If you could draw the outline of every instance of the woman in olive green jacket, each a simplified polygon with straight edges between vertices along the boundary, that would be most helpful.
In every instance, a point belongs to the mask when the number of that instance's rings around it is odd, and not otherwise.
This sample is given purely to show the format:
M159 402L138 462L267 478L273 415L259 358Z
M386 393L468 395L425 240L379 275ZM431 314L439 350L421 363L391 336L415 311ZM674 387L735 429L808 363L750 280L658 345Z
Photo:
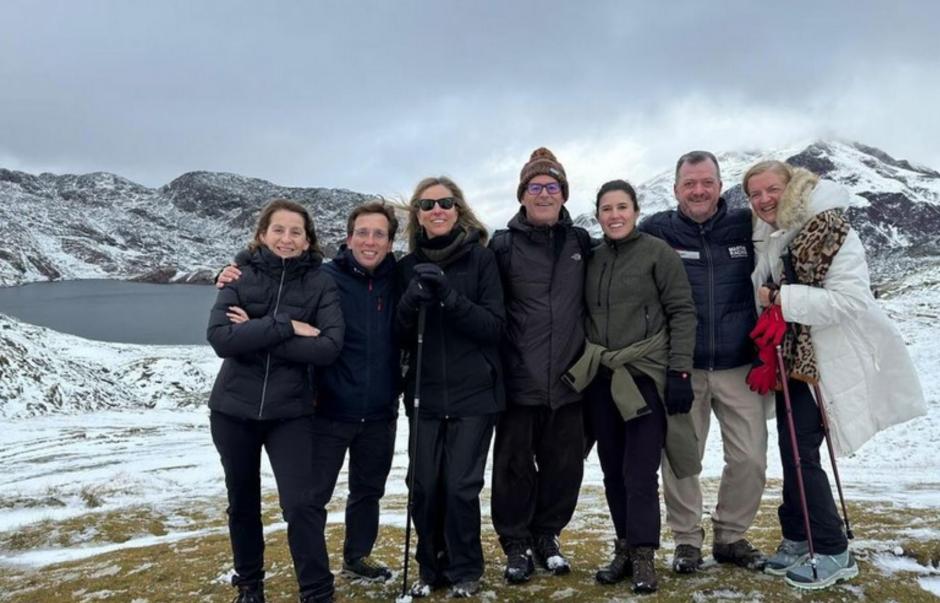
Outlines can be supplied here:
M594 248L587 270L585 286L587 347L585 357L595 357L596 371L585 392L588 421L598 445L598 453L604 475L605 492L617 536L614 559L595 576L602 583L616 583L632 573L634 592L654 592L658 586L653 568L654 550L659 547L660 526L658 473L664 445L672 462L674 453L686 459L678 465L698 470L697 445L687 416L693 399L690 375L695 338L695 309L684 266L675 251L661 240L635 230L639 209L634 188L624 180L614 180L603 185L596 196L596 215L604 233L603 243ZM683 437L667 442L667 421L670 432Z

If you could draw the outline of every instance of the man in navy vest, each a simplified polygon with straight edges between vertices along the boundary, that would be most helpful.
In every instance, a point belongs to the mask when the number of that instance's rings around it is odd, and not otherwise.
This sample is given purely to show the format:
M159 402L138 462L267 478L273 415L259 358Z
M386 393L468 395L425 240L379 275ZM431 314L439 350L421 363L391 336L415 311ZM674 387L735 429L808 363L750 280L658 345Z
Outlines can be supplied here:
M767 435L764 399L748 389L745 379L753 358L753 345L748 335L756 320L751 274L753 266L751 215L748 209L731 209L721 196L722 184L717 158L707 151L693 151L678 158L674 189L679 208L654 214L640 224L640 230L665 240L677 251L684 263L692 288L698 320L693 375L695 398L691 414L703 455L712 411L720 423L725 463L719 487L717 505L712 515L714 538L712 552L716 561L761 570L766 558L744 538L757 513L765 483ZM676 548L672 565L677 573L695 573L702 563L702 495L698 475L678 480L664 458L663 482L668 523L673 532Z

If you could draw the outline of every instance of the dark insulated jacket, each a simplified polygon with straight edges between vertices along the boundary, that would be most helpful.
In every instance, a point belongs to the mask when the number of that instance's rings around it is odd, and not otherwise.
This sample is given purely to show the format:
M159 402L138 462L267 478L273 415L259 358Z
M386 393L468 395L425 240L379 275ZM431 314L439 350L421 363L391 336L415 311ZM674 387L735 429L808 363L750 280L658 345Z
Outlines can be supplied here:
M586 307L588 316L586 326L588 340L612 350L622 349L652 336L666 328L669 336L669 369L689 372L693 365L693 350L695 342L695 309L687 276L681 261L667 243L647 234L635 231L623 239L615 241L606 239L596 247L588 263L585 290Z
M751 363L753 356L753 345L748 335L756 320L752 286L750 278L754 263L752 239L751 212L745 209L729 210L724 199L720 199L716 214L701 225L676 210L663 211L648 217L639 226L640 230L663 240L676 250L682 260L688 275L695 302L698 322L696 333L694 364L695 369L719 370L732 368Z
M583 288L586 262L573 224L566 210L562 208L559 221L553 227L534 227L527 222L523 207L509 222L509 232L500 236L511 236L511 248L496 255L505 289L507 328L502 350L506 377L507 397L510 403L529 406L547 406L554 409L579 400L580 396L560 379L581 354L584 342ZM494 239L490 248L499 249L500 245Z
M505 396L498 348L505 322L502 288L493 253L479 244L478 234L471 232L465 241L462 256L443 267L450 285L458 294L452 307L445 307L439 302L428 303L424 336L420 403L421 415L440 418L484 415L502 411L505 407ZM402 341L411 358L406 376L405 403L410 415L414 400L417 333L417 310L401 303L397 312ZM400 290L404 292L414 273L414 265L429 261L419 250L403 257L399 264Z
M333 364L317 369L319 387L316 414L335 420L353 422L391 419L397 416L398 398L401 391L399 364L400 351L394 331L395 310L397 305L396 261L391 252L371 274L363 269L344 245L332 261L324 265L323 270L331 276L337 285L345 323L345 333L343 349Z
M344 325L337 288L331 277L319 269L322 260L319 255L308 252L296 258L283 259L262 246L249 254L239 254L238 263L242 268L242 277L220 290L210 315L207 337L216 354L225 359L210 394L209 405L211 409L236 417L259 420L293 418L313 413L316 385L311 365L324 366L334 361L342 348ZM291 319L306 322L321 330L318 337L294 336ZM239 306L247 312L250 320L241 324L232 324L226 315L229 306Z

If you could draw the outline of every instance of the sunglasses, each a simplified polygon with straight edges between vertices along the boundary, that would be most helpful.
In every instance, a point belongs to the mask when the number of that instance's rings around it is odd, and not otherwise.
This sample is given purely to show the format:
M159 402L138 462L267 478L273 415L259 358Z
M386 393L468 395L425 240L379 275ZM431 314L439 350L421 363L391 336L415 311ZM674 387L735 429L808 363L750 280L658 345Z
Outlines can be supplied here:
M539 196L544 188L551 196L561 192L561 184L552 182L551 183L544 184L538 183L530 183L525 187L528 193L534 196Z
M454 207L456 203L456 199L453 197L447 197L440 199L420 199L416 202L421 211L431 211L436 203L442 210L448 210Z

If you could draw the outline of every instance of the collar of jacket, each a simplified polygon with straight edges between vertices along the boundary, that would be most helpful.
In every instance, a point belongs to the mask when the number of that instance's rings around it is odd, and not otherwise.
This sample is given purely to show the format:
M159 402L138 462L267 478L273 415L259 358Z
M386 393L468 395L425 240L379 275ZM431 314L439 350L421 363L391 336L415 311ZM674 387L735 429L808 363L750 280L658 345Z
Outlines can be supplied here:
M701 228L706 232L710 232L714 225L722 219L727 212L727 201L722 197L720 197L717 204L715 214L704 222L700 223L695 221L683 213L680 209L674 210L678 216L684 223L697 229Z
M784 230L798 230L814 216L831 209L843 209L851 205L850 194L844 187L830 180L822 180L814 174L803 168L794 168L792 177L778 203L777 212L777 228Z
M606 246L612 249L619 250L636 240L639 239L641 234L635 226L634 229L626 236L620 239L613 240L604 235L603 240Z
M247 262L239 262L243 254L236 256L236 261L239 265L250 264L267 273L279 275L283 269L287 276L292 276L299 271L318 268L322 262L322 256L315 252L308 250L298 256L290 258L282 258L263 245L253 250L248 251Z
M552 229L567 228L572 226L573 222L567 210L564 206L561 207L558 220L553 226L539 226L533 225L528 222L524 206L520 206L519 210L515 216L509 221L508 226L510 229L515 230L529 234L536 232L547 232Z
M392 252L388 253L385 258L371 273L361 266L355 258L352 252L344 242L340 247L332 261L338 268L347 273L365 279L371 278L376 279L382 278L393 272L396 267L397 261Z

